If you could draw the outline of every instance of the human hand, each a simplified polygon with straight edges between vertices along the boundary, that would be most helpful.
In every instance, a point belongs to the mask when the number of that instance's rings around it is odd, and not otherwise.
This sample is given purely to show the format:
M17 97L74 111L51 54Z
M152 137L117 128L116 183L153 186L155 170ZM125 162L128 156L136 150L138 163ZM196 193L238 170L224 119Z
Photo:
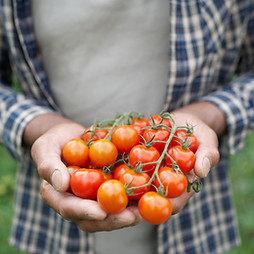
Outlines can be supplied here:
M199 147L195 154L196 156L196 161L193 169L187 175L190 182L207 176L211 168L215 166L218 162L220 157L218 149L218 135L222 134L225 131L226 125L224 117L221 111L214 105L210 103L204 102L199 102L183 107L171 112L172 117L178 126L183 126L187 124L194 127L194 134L197 138L199 142ZM195 193L192 189L189 193L187 191L180 196L171 200L173 208L173 214L178 213L186 204L191 197Z
M67 191L69 187L70 176L65 164L61 160L61 154L64 144L69 140L73 138L78 138L84 130L83 126L59 116L49 115L44 115L34 119L27 128L24 134L24 142L27 144L32 144L31 153L41 179L40 188L41 195L44 202L52 208L65 219L68 220L74 221L80 229L89 232L104 231L108 231L134 225L140 222L141 220L137 207L131 206L127 208L123 211L117 214L107 214L99 205L96 201L83 199L77 197Z

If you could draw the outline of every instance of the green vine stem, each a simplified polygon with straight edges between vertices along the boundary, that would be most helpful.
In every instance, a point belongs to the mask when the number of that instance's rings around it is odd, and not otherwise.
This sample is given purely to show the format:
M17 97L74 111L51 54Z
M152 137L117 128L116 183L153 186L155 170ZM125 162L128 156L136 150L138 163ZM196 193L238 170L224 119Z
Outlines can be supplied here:
M165 157L166 156L169 145L178 127L177 126L172 118L170 116L170 120L171 120L173 124L172 128L170 128L171 132L169 137L167 141L165 142L165 146L163 151L160 156L160 157L156 162L156 166L153 174L150 179L148 183L144 185L136 187L127 188L127 194L128 192L132 192L135 190L139 188L146 187L151 185L155 177L157 177L161 187L163 188L163 184L158 176L159 167L160 167L162 161ZM161 193L163 196L163 192L160 187L157 191ZM154 162L149 162L151 163L145 163L142 165L154 164ZM159 126L163 127L165 127L167 126L161 125ZM155 126L155 123L154 124Z

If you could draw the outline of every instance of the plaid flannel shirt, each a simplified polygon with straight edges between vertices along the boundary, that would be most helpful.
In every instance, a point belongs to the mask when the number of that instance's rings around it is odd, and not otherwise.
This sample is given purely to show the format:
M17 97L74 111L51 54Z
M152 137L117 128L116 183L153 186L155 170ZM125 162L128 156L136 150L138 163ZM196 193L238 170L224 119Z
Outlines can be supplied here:
M254 5L252 0L169 0L169 66L168 87L164 106L169 110L200 100L210 101L218 106L225 114L227 122L227 134L220 138L220 148L221 158L219 164L213 168L204 182L204 187L201 193L194 195L184 209L178 214L172 217L165 223L158 226L157 234L158 254L173 253L188 254L221 253L240 244L235 214L232 203L229 182L227 178L228 162L228 152L234 153L243 147L246 136L254 127ZM19 162L17 177L15 197L15 212L10 240L11 244L29 252L54 254L61 253L93 253L93 236L85 232L81 232L74 223L66 221L44 204L39 195L39 177L28 151L22 147L22 133L27 123L37 115L52 111L59 112L50 89L50 85L44 70L36 43L34 33L29 0L0 0L0 116L0 139L9 151ZM11 89L11 73L16 73L22 92L18 93ZM232 81L233 74L237 74L238 78Z

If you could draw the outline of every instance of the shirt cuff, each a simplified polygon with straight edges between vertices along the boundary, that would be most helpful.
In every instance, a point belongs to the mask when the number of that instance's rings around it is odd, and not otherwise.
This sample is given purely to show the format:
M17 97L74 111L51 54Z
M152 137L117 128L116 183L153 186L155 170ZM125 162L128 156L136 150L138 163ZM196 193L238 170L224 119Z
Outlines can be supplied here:
M3 128L2 137L2 141L7 149L10 153L15 159L19 160L23 157L23 153L22 140L24 130L26 126L31 120L37 116L42 114L56 112L49 107L43 104L38 103L31 100L25 100L20 103L14 105L10 107L6 114L6 115L3 119L4 121L2 126Z
M229 153L234 154L244 147L245 143L246 136L253 130L254 126L254 100L253 102L254 94L254 73L240 78L234 81L232 84L201 98L200 100L210 102L215 104L224 113L226 120L227 125L228 145Z

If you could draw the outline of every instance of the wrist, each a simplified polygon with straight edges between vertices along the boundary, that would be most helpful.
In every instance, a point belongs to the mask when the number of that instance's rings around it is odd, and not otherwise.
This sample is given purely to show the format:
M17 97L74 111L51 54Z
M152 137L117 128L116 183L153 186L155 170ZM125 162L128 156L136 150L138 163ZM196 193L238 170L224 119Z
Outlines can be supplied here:
M225 116L221 110L215 104L208 102L197 102L190 104L176 110L174 112L191 114L195 116L201 120L212 129L214 130L217 135L221 135L225 133L226 131L226 120Z
M39 115L32 119L27 125L24 130L22 139L24 147L25 146L32 146L32 145L36 139L46 132L51 128L56 125L64 123L69 123L72 121L62 116L52 113L47 113L45 114Z

